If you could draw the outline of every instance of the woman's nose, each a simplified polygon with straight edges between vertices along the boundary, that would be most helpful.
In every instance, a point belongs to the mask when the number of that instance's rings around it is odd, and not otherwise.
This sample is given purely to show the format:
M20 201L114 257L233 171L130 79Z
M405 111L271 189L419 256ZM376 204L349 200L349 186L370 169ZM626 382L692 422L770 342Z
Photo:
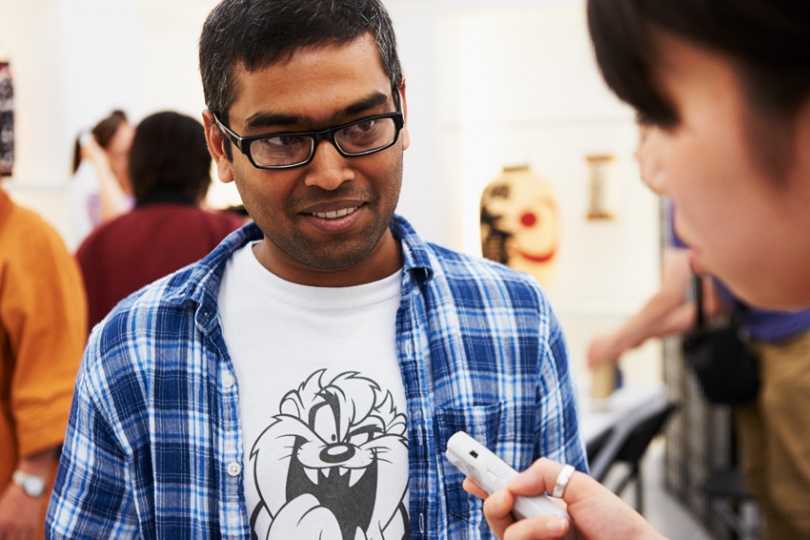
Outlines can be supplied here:
M668 176L666 171L660 170L650 175L651 176L645 180L645 184L655 193L662 196L666 196L666 189Z

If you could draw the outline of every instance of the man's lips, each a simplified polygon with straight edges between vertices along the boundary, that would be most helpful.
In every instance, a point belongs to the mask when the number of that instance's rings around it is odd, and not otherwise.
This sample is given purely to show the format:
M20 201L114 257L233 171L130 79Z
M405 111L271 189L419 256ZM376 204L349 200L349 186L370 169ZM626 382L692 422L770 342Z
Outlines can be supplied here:
M318 218L323 219L336 219L341 218L354 213L358 209L357 205L356 207L344 208L337 210L332 210L321 212L311 212L310 214Z
M301 211L301 214L308 215L321 219L331 220L332 219L339 219L350 215L354 213L366 203L359 201L344 201L340 202L335 202L313 205Z
M322 232L333 233L341 233L346 232L358 224L361 218L365 204L355 201L336 204L312 206L301 212L300 216L305 220Z

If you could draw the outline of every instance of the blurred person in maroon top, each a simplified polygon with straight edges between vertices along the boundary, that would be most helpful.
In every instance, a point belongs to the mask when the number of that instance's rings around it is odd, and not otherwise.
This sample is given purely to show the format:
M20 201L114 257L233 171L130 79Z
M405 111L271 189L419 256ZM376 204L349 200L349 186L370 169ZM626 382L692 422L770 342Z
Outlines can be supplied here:
M211 158L207 149L203 126L195 119L175 112L167 111L148 116L137 127L130 154L130 175L136 203L133 210L98 227L81 245L76 253L82 272L88 296L90 328L98 323L118 302L145 285L200 259L209 252L226 236L244 223L244 219L234 213L208 210L200 207L211 183Z

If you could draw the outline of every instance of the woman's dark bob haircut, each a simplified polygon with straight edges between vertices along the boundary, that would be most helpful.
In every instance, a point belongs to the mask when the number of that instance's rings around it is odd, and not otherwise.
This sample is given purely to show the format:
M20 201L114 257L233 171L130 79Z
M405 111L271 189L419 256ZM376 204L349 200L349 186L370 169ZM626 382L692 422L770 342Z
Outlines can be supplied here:
M641 120L663 127L670 127L678 124L677 112L658 88L653 77L653 69L660 61L662 53L655 39L656 31L663 31L714 53L727 57L737 71L750 104L759 112L790 120L810 95L810 3L806 0L588 0L588 22L598 64L607 84L619 97L637 110Z

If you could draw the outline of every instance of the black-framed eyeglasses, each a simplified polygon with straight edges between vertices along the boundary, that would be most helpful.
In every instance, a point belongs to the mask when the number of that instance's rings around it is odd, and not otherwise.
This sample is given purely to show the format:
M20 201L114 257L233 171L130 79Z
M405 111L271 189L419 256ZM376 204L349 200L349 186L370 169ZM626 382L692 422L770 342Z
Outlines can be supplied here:
M372 154L386 149L394 145L404 124L404 119L401 110L391 113L371 116L322 130L267 134L247 137L241 137L224 125L217 115L213 115L216 124L241 152L247 157L254 167L261 169L286 169L306 165L313 159L317 145L323 140L329 140L343 157L356 157Z

